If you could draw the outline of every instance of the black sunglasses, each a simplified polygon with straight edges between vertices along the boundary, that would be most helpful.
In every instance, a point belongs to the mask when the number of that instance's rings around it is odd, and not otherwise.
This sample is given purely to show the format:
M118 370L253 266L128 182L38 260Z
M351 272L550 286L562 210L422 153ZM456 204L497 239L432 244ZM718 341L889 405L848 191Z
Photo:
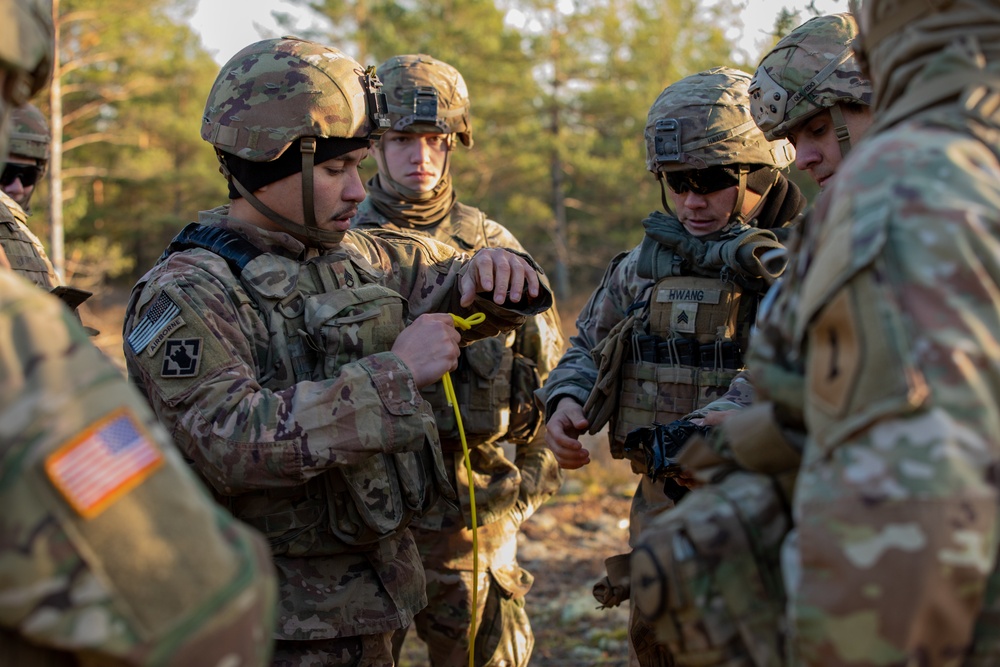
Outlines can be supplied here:
M15 179L20 179L22 186L27 187L33 186L36 182L40 174L41 170L38 166L25 164L7 163L0 175L0 186L6 187L12 184Z
M738 185L739 181L738 171L729 167L715 166L702 169L694 169L671 172L666 172L665 176L668 187L677 194L682 194L692 191L700 195L704 195Z

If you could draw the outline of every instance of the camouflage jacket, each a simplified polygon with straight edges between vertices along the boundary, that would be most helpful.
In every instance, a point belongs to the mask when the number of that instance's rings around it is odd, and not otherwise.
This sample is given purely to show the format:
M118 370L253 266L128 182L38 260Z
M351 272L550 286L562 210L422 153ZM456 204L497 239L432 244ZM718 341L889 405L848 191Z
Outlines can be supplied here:
M51 290L60 283L39 239L30 230L26 224L27 217L22 208L7 195L0 191L0 243L6 254L14 271L46 290Z
M570 337L570 347L537 395L545 406L547 418L551 416L561 398L568 396L583 405L594 388L598 370L592 351L606 338L613 328L635 312L639 320L636 330L642 333L660 334L649 329L647 304L651 289L659 278L671 276L707 276L713 274L722 279L730 268L718 259L725 254L718 249L729 240L739 243L739 236L697 239L688 235L691 241L703 241L698 255L705 263L701 265L690 264L691 255L657 243L647 236L643 243L629 251L618 255L611 262L599 286L592 295L577 319L577 335ZM740 311L742 319L738 326L741 340L745 340L758 302L767 286L762 286L753 291ZM655 278L642 277L643 249L658 244L658 255L655 261ZM675 217L656 212L644 222L647 227L678 224Z
M0 273L0 431L0 498L4 518L0 531L0 665L76 665L75 654L90 660L85 664L160 665L218 664L233 659L248 665L270 665L269 630L275 621L276 581L264 540L217 507L181 458L143 400L90 341L70 312L57 300L4 269Z
M791 664L886 665L919 664L993 665L1000 661L1000 539L996 472L1000 463L1000 153L997 77L961 64L954 51L918 74L924 90L939 90L958 81L980 80L985 86L917 112L867 137L848 157L816 209L821 233L809 249L812 258L802 285L796 325L790 336L803 351L807 441L793 507L798 533L783 561L789 597Z
M416 390L409 369L388 349L341 363L325 380L296 382L289 369L269 368L264 360L273 359L268 323L224 258L208 250L197 248L168 255L137 284L125 320L126 339L140 320L160 323L155 336L139 355L126 344L126 358L132 378L143 389L161 420L170 428L179 446L220 497L242 503L255 498L304 496L310 481L335 467L356 465L381 452L406 451L421 446L433 424L428 405ZM386 632L407 624L425 603L422 572L411 536L404 530L374 551L319 556L275 556L280 578L281 611L277 633L285 639L314 639ZM325 256L347 254L365 266L366 278L405 297L411 318L425 312L470 313L459 306L458 282L466 257L443 245L415 236L397 234L391 242L351 230L337 248L321 255L281 232L268 232L230 218L226 207L202 213L199 222L237 233L267 257L281 256L322 271ZM526 316L478 298L474 307L487 315L486 323L462 335L468 341L521 325ZM281 288L282 274L275 271L270 287ZM543 309L524 306L530 315ZM271 542L277 554L282 544Z
M508 459L499 443L506 433L499 429L470 451L476 495L478 525L486 525L510 516L515 527L525 520L558 490L563 476L554 457L545 445L541 428L528 442L517 442L514 462ZM392 229L422 233L464 252L472 252L485 247L502 247L524 252L523 247L512 233L477 209L456 203L452 213L443 220L432 225L401 225L383 216L366 199L351 225L361 229ZM563 340L558 314L554 306L547 311L532 318L505 341L508 346L533 365L538 382L543 382L562 354ZM471 526L467 475L461 455L456 452L446 452L452 479L457 488L462 511L458 512L450 504L442 502L414 524L429 530L452 531ZM536 410L533 394L513 386L510 407L512 413L522 410ZM450 564L456 567L472 566L467 554L455 553ZM480 545L489 550L490 546L480 539ZM443 391L436 384L430 392ZM495 411L507 407L495 405ZM456 382L457 373L451 379Z

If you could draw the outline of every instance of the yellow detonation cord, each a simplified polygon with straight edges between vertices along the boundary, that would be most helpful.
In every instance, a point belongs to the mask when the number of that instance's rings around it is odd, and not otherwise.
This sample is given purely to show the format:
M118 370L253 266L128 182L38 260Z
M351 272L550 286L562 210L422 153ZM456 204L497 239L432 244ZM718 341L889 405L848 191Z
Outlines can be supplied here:
M460 411L450 374L446 373L442 379L446 396L449 403L453 408L459 433L464 456L464 462L468 478L470 502L473 550L473 572L471 622L469 634L469 667L474 667L474 645L476 633L478 601L478 582L479 564L476 505L474 479L470 456ZM462 330L467 330L485 321L485 313L476 313L468 318L464 318L451 314L456 328Z

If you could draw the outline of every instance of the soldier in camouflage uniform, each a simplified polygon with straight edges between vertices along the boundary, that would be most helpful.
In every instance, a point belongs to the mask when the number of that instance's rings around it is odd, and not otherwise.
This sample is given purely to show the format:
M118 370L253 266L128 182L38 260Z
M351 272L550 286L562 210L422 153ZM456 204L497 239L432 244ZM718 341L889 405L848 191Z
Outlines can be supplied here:
M268 665L271 644L268 632L275 618L276 584L265 541L217 507L181 458L141 397L125 382L59 301L12 273L0 249L0 495L0 665L41 667L83 665ZM0 79L4 80L0 117L45 84L50 72L52 43L51 4L42 0L1 0L0 9ZM6 138L0 139L0 157L6 152Z
M38 285L49 290L55 288L60 282L48 258L41 242L26 224L29 203L36 181L43 173L49 157L49 133L44 117L34 105L26 103L11 112L10 154L0 179L0 245L5 251L14 271Z
M458 490L459 506L442 501L411 525L427 575L428 605L414 620L418 634L428 645L431 664L440 667L463 667L468 661L473 585L478 588L476 665L527 666L534 642L523 599L533 579L516 561L518 527L560 487L561 472L552 453L545 447L540 415L532 394L561 356L563 339L554 307L505 337L483 340L464 347L452 379L459 402L474 475L479 547L478 584L473 584L473 548L468 480L453 408L447 404L441 382L422 389L422 394L433 405L450 481ZM513 234L479 210L456 201L450 170L450 154L457 140L472 147L469 93L462 75L451 65L422 54L395 56L376 69L387 97L391 128L381 137L373 152L379 171L368 183L368 196L352 223L355 228L401 230L425 234L466 253L493 246L524 250ZM514 461L508 459L499 441L506 438L517 446ZM397 655L407 631L403 630L394 639Z
M50 134L46 119L39 109L30 102L16 109L12 113L9 154L3 171L0 175L0 188L18 204L26 213L31 214L30 201L35 189L36 182L44 175L50 155Z
M584 431L596 432L610 417L611 455L623 458L625 435L633 429L680 418L725 392L743 365L742 356L759 301L784 264L768 262L766 252L783 249L778 237L805 206L801 193L778 170L791 162L794 149L784 140L768 142L752 122L747 93L750 77L731 68L717 68L687 77L665 89L651 107L646 127L647 167L661 183L665 212L655 212L643 222L647 234L641 245L615 258L577 321L578 332L570 348L538 394L547 409L547 441L563 468L579 468L590 460L577 437ZM649 519L673 505L683 490L674 483L653 482L643 461L633 460L633 471L642 474L631 511L630 541L633 545ZM651 629L639 620L633 605L630 624L631 664L671 665L670 653L655 643Z
M678 663L686 664L697 657L703 666L736 664L773 665L782 662L784 597L779 560L780 547L791 526L790 501L805 439L804 399L804 362L793 334L802 281L810 257L800 246L811 244L819 228L808 216L789 240L790 266L770 291L758 319L747 359L749 369L735 379L726 395L687 417L717 426L707 441L696 438L680 456L688 474L712 484L693 491L673 510L654 520L639 540L632 561L633 601L673 650ZM751 107L757 123L769 140L784 136L795 144L797 164L826 188L849 151L871 123L871 87L851 49L858 30L850 13L814 18L792 31L764 57L750 85Z
M74 310L91 296L91 292L62 285L39 239L27 226L27 218L30 213L30 202L37 181L44 173L49 157L50 134L44 117L34 104L26 103L12 111L9 141L9 154L3 172L0 176L0 246L5 252L14 271L43 288L52 291ZM91 334L97 334L96 330L88 328Z
M201 135L215 147L230 186L230 204L204 213L176 237L155 267L135 287L125 316L126 355L129 371L199 473L236 517L260 529L269 539L280 579L275 665L391 665L391 633L409 624L426 602L424 574L408 523L443 495L456 499L444 466L432 409L418 391L457 366L459 343L510 331L549 306L552 297L527 256L500 249L483 249L471 258L429 238L386 231L375 237L348 227L366 193L357 171L373 136L388 124L378 77L336 49L294 38L258 41L239 52L223 67L208 97ZM459 333L449 314L484 313L484 324Z
M787 541L782 563L789 595L790 664L827 665L1000 665L1000 518L996 471L1000 465L1000 340L1000 10L995 0L866 0L855 10L873 89L875 122L817 206L818 235L805 249L811 258L802 284L798 324L790 336L801 344L805 369L804 410L807 439L793 507L798 539Z

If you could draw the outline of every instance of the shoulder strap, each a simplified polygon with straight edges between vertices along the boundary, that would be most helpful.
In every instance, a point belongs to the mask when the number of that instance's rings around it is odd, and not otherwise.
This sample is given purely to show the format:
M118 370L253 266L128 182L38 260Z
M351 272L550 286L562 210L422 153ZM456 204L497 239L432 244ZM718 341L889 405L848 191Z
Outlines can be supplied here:
M158 264L171 254L194 248L200 248L212 252L226 260L235 275L239 276L248 263L264 252L232 231L216 227L212 227L196 223L190 223L173 239L159 259Z

